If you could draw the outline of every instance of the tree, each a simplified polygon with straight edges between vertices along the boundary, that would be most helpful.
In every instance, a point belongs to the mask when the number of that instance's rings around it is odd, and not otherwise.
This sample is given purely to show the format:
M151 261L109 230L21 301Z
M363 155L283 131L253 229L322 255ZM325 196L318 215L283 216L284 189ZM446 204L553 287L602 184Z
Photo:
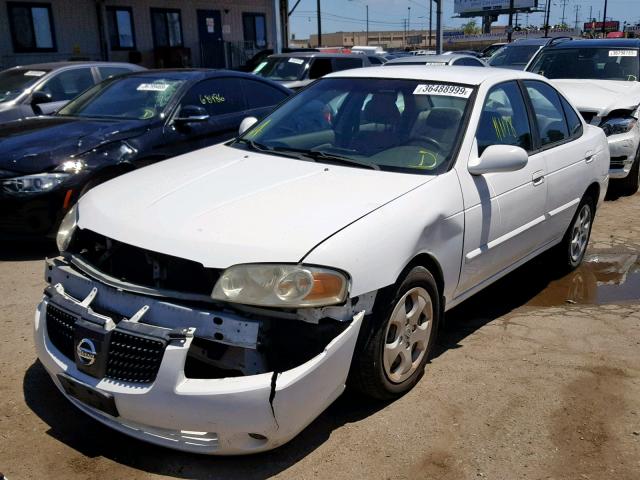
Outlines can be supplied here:
M476 20L472 19L465 24L463 24L462 28L465 35L473 35L478 34L480 33L480 29L477 25Z

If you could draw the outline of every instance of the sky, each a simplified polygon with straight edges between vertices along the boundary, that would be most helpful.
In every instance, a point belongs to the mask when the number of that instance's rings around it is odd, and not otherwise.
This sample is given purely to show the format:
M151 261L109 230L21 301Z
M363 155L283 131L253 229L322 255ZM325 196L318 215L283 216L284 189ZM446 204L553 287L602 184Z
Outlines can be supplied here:
M428 0L321 0L322 31L327 33L339 31L365 31L366 5L369 6L369 30L403 30L403 22L410 14L410 28L424 28L428 25ZM551 24L561 23L563 5L566 1L565 14L567 23L572 26L576 18L575 6L580 5L579 18L581 23L589 19L589 11L592 6L593 16L597 17L599 12L601 19L604 0L552 0ZM298 38L308 38L310 34L317 32L316 10L317 0L301 0L290 19L291 32ZM607 17L621 22L626 21L633 24L640 23L640 0L608 0ZM445 28L457 27L469 20L453 19L453 0L444 0L444 12L443 16ZM541 25L543 21L543 13L529 14L529 24ZM496 25L507 25L508 16L500 16ZM289 0L289 9L295 5L296 0ZM433 26L435 29L435 8L434 8ZM520 24L526 24L521 15ZM477 23L481 24L481 19L477 17ZM540 0L541 5L546 0Z

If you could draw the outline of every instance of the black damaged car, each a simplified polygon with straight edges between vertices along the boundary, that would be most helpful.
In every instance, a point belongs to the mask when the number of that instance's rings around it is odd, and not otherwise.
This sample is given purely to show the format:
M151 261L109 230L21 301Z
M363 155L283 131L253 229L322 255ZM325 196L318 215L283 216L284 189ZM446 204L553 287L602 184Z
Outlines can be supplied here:
M230 139L236 136L241 122L246 116L263 117L292 92L273 82L240 72L205 70L157 70L134 73L106 80L82 94L53 115L29 118L0 125L0 240L53 236L65 212L89 189L114 177L145 165Z

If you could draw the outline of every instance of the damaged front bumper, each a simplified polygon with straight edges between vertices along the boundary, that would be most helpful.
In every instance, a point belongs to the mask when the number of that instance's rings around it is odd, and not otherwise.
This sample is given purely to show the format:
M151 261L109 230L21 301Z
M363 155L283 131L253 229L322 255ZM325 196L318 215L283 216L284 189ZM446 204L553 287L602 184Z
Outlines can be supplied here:
M607 137L609 145L611 160L609 175L611 179L622 179L628 176L639 150L640 138L640 131L637 126L632 131L627 133L614 135Z
M300 432L343 392L364 312L354 315L348 326L332 339L320 353L296 367L284 371L215 378L186 378L185 371L187 356L194 339L201 333L228 345L243 346L249 350L258 344L259 322L226 312L196 309L170 303L161 298L136 295L96 282L60 260L48 260L46 276L50 285L35 312L35 340L38 357L58 388L76 407L102 423L133 437L170 448L206 454L243 454L269 450L287 442ZM161 348L155 367L151 358L143 357L142 363L156 375L139 377L118 370L118 365L129 370L140 352L150 351ZM114 344L127 347L115 361ZM58 333L49 332L48 323L55 320ZM105 345L99 343L105 335L110 339ZM65 342L73 346L73 351L64 348ZM87 338L93 341L91 345L81 342Z

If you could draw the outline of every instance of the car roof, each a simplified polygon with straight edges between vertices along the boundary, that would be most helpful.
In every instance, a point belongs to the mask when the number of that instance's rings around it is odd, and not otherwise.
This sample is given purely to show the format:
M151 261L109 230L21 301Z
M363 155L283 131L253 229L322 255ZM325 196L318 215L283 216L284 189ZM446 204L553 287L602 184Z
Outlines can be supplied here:
M512 46L521 46L534 45L543 46L550 45L565 44L571 40L569 37L542 37L538 38L532 38L518 39L510 44L506 44L507 47ZM554 42L555 39L557 43Z
M547 81L544 77L528 72L497 68L484 68L461 66L453 68L445 66L441 67L437 66L425 68L421 65L409 65L390 68L383 66L369 67L342 71L329 74L322 78L370 78L407 79L442 82L459 83L469 85L479 85L488 81L494 83L518 79L533 79Z
M271 55L270 58L287 58L291 57L298 58L305 57L332 58L336 57L341 58L347 57L354 58L360 58L365 57L364 52L356 53L352 54L342 53L335 53L313 52L306 51L304 52L295 52Z
M46 70L52 70L74 66L124 66L141 69L145 68L135 64L124 62L116 62L94 61L86 62L88 61L61 61L59 62L40 63L34 64L18 65L11 68L22 68Z
M426 55L403 57L394 59L389 61L388 64L424 64L432 62L435 63L450 63L457 59L464 58L470 58L475 60L479 60L472 55L453 53L452 54L440 55Z
M551 45L547 48L596 48L600 47L631 48L640 48L640 39L586 39L573 42L563 42Z

